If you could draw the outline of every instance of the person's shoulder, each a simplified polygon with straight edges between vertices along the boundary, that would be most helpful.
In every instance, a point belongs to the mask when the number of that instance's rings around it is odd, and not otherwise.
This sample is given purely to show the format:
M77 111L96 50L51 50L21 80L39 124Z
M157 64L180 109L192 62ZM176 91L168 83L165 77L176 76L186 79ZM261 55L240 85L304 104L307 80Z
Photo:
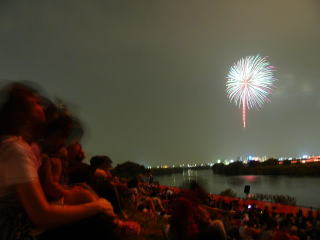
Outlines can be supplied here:
M26 161L24 160L31 160L32 162L36 162L35 160L37 159L34 152L32 148L22 137L16 136L10 136L1 142L0 147L0 153L1 157L8 159L6 160L10 162L13 156L15 158L15 162L19 161L19 159L24 162Z
M24 148L30 148L30 146L22 137L18 136L5 136L7 137L3 137L3 139L1 141L1 146L6 148L9 149L15 148L19 149Z
M0 140L2 143L6 143L19 142L23 141L23 138L20 136L16 136L6 135L4 136L0 136Z

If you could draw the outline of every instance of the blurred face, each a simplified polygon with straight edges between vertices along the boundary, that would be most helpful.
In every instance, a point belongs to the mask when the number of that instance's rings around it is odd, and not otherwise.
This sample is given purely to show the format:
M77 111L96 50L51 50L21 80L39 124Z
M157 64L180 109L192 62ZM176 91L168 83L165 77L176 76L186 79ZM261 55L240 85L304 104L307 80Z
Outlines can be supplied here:
M84 152L82 149L80 144L74 144L72 145L68 148L68 152L69 160L74 161L82 161L84 158L85 157Z
M108 163L105 162L103 163L98 167L99 169L108 170L111 168L111 165Z
M46 118L45 117L44 109L41 103L40 97L36 95L31 95L33 96L28 96L26 99L27 104L29 104L30 108L30 116L34 122L38 124L42 124L45 123Z
M42 137L44 132L44 127L46 120L44 109L41 103L40 97L36 95L31 95L26 98L26 102L29 116L25 116L27 117L25 118L30 117L29 118L31 125L34 139L37 139Z
M68 156L68 152L66 148L65 147L61 147L57 152L56 157L57 157L63 161L65 162L67 160Z

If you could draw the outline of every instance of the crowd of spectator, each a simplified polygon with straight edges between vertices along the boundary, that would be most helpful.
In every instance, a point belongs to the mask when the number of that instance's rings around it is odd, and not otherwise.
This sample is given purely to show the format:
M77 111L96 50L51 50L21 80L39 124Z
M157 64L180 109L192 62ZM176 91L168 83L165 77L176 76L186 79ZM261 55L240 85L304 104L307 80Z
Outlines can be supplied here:
M300 208L296 213L281 213L279 209L266 207L260 208L253 204L247 204L240 200L227 201L223 197L207 194L202 190L182 190L177 188L160 186L156 184L149 184L143 183L142 186L154 196L160 198L167 212L170 213L169 227L167 227L167 233L170 239L172 232L169 228L182 228L178 232L184 234L193 234L181 230L186 229L197 232L201 226L205 226L202 220L207 218L202 215L204 209L207 215L207 217L215 221L219 220L221 221L218 225L215 238L203 238L206 239L232 239L237 240L256 239L263 240L267 239L276 240L285 239L298 240L296 239L305 240L320 239L320 212L311 210L305 216ZM185 235L183 236L176 236L172 239L193 239ZM193 203L186 203L179 198L182 196ZM194 221L198 222L199 226L194 229L193 225ZM183 220L190 219L190 215L194 218L191 222ZM198 186L195 188L202 188Z

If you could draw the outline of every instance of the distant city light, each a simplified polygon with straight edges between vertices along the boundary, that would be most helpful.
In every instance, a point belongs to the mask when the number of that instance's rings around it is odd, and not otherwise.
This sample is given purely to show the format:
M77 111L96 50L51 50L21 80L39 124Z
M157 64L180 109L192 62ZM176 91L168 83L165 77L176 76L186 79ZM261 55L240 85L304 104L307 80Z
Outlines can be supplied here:
M215 163L220 164L228 165L235 162L236 161L240 161L245 164L247 164L249 160L250 161L256 161L263 162L271 158L264 155L265 156L254 156L250 155L246 157L241 156L237 157L237 160L231 159L225 159L223 160L219 159L212 162L206 163L195 163L189 164L191 163L185 164L173 165L167 166L169 165L158 165L153 167L149 165L145 165L147 169L156 168L160 168L164 169L169 168L175 168L179 167L182 168L186 167L187 168L206 167L212 167ZM279 160L279 164L283 164L284 159L285 160L289 160L292 164L299 163L301 163L320 162L320 154L313 154L312 156L310 155L305 155L298 157L288 157L282 156L278 158L276 157L271 157Z

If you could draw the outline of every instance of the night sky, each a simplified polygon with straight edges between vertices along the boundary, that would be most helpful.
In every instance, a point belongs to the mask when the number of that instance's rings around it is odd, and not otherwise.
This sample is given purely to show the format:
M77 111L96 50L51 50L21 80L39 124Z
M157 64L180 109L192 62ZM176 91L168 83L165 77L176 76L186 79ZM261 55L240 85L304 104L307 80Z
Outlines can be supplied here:
M72 112L79 116L86 126L86 136L83 140L83 145L89 157L95 154L107 154L117 163L130 160L147 165L209 162L217 159L234 158L247 155L290 156L320 153L320 44L320 5L318 0L271 0L267 1L245 0L238 1L224 0L217 1L163 0L122 0L107 1L97 0L45 1L5 0L0 2L0 78L7 80L31 80L41 85L50 97L61 99L68 104ZM269 103L260 110L249 111L247 115L247 129L242 129L241 110L228 101L225 91L226 76L231 65L241 57L258 54L268 56L271 64L277 66L276 87Z

